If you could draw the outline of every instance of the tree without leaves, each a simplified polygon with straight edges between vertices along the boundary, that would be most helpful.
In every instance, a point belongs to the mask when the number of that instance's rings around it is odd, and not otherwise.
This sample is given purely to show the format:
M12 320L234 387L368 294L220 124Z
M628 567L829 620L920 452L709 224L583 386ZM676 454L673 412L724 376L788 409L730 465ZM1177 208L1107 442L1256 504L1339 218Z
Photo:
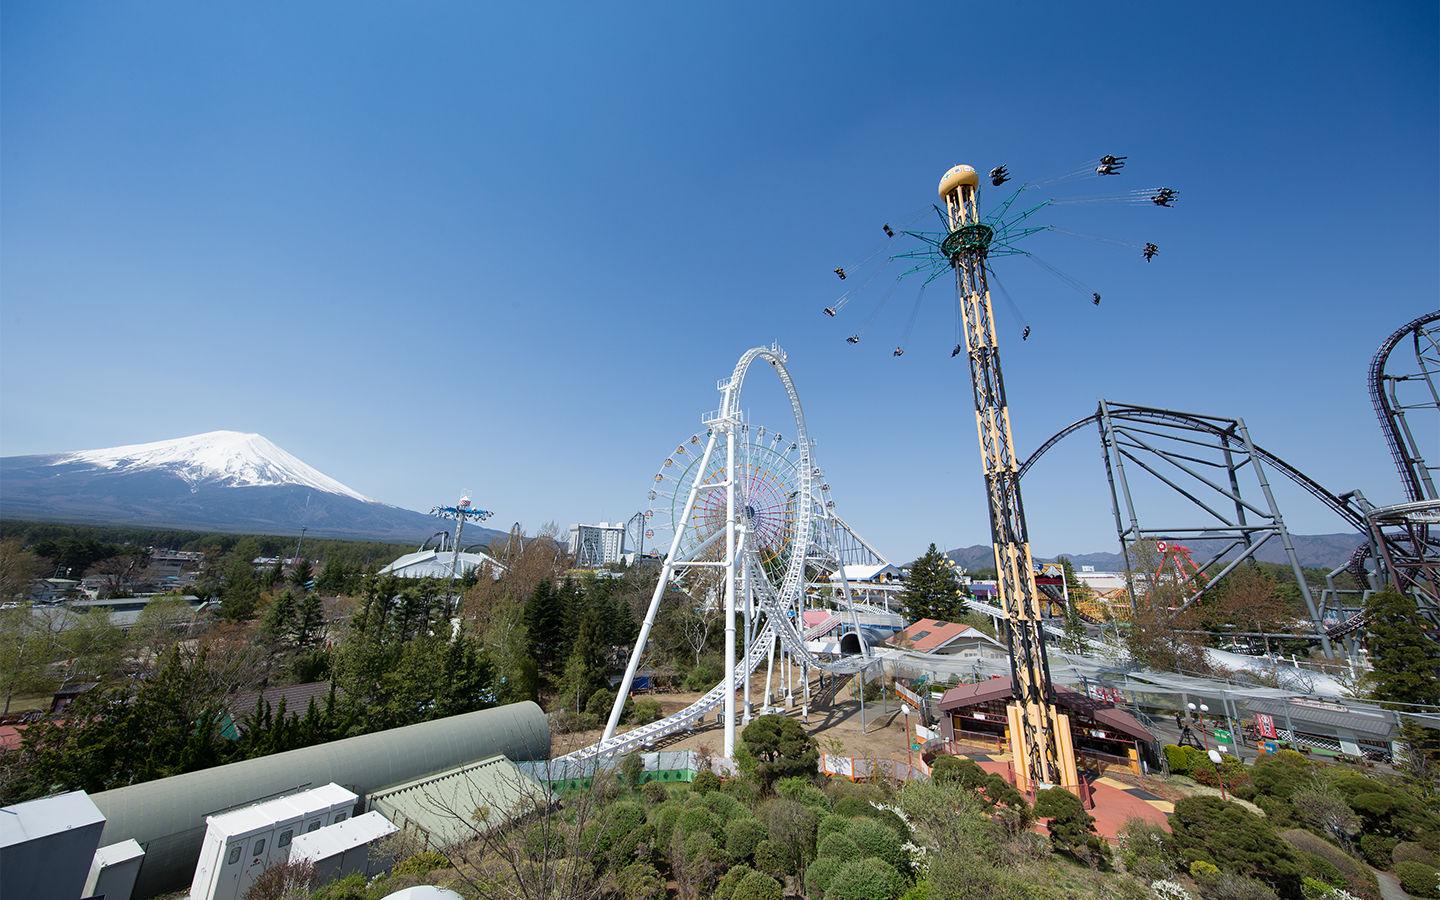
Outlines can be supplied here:
M1270 652L1270 636L1288 630L1287 624L1296 611L1280 595L1274 578L1257 565L1247 563L1236 567L1221 584L1212 599L1202 605L1200 613L1203 624L1211 628L1220 625L1234 625L1245 631L1262 633L1266 652Z
M1124 642L1137 660L1154 668L1191 673L1206 674L1209 668L1202 636L1197 634L1200 624L1197 610L1184 605L1192 591L1171 578L1154 576L1161 566L1161 556L1152 541L1135 541L1128 548L1132 568L1131 591L1135 604Z

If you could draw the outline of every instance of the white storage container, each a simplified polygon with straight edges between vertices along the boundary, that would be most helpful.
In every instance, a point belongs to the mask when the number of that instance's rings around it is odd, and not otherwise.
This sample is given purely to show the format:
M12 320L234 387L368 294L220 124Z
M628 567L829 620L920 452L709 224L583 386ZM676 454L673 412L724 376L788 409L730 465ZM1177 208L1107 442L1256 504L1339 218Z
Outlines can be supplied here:
M288 860L289 848L296 836L349 818L358 799L357 795L331 782L323 787L206 818L207 830L190 891L190 900L239 900L262 871L274 861Z

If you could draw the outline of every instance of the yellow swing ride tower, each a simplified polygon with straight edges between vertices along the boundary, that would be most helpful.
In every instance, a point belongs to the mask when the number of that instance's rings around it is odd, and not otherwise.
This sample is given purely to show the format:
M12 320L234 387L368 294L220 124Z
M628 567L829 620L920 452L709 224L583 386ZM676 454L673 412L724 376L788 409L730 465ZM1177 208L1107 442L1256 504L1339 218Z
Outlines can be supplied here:
M978 204L979 174L969 165L958 165L946 172L939 185L950 232L940 248L954 269L964 334L964 348L969 360L978 435L987 490L999 600L1008 629L1014 699L1008 710L1010 743L1019 790L1028 791L1043 785L1077 785L1079 781L1067 717L1056 709L1045 650L1039 600L1024 515L1019 478L984 261L995 232L981 220Z

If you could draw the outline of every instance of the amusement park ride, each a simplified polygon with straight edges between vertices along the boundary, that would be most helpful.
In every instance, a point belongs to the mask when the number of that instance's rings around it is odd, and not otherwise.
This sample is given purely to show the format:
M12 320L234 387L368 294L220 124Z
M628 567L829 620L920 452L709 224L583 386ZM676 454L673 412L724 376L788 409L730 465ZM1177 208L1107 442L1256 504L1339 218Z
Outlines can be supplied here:
M905 275L924 275L920 290L949 270L955 276L962 338L950 355L968 357L998 577L996 608L975 604L1005 623L1016 695L1008 714L1018 785L1022 789L1078 782L1068 722L1055 706L1042 617L1020 490L1021 477L1056 443L1092 421L1099 427L1117 529L1128 570L1133 570L1130 548L1147 543L1159 553L1159 570L1129 581L1170 579L1184 585L1189 606L1272 539L1285 549L1327 656L1331 639L1354 634L1364 623L1359 604L1334 587L1334 578L1318 600L1311 594L1266 476L1268 464L1330 507L1369 538L1348 566L1367 593L1390 584L1417 598L1423 614L1440 624L1440 497L1405 418L1406 411L1440 409L1440 343L1435 340L1440 311L1417 319L1391 337L1372 364L1371 389L1411 502L1376 509L1355 492L1337 497L1251 440L1242 420L1103 401L1096 413L1060 431L1022 463L1014 450L989 285L991 256L1026 255L1099 305L1100 295L1014 245L1029 234L1059 228L1029 224L1030 216L1059 199L1016 210L1021 191L1058 181L1119 174L1126 157L1107 156L1078 170L1023 186L987 216L979 208L980 175L968 165L949 169L940 184L944 233L907 232L884 225L887 241L857 262L834 270L841 280L863 277L824 312L833 318L878 275L861 271L873 260L908 264L862 327L845 340L856 344ZM861 628L844 567L889 563L835 514L829 486L816 462L800 402L783 350L775 346L747 350L728 379L720 380L721 406L701 419L704 430L681 440L661 465L649 492L649 507L626 524L635 540L669 548L601 740L562 759L592 764L646 748L673 732L696 727L719 708L726 758L734 753L738 690L743 686L743 722L751 719L750 676L768 658L764 704L771 707L777 654L787 706L799 699L808 715L810 670L853 675L912 652L897 648L871 652L879 640ZM691 706L655 723L616 732L660 605L678 594L682 601L725 608L725 679ZM1141 528L1127 466L1194 504L1206 521L1161 532ZM793 412L791 438L746 420L739 398L755 363L765 363L777 374ZM808 599L839 583L836 604L852 625L837 657L811 651L802 623ZM1179 196L1172 188L1152 188L1097 199L1172 207ZM1413 337L1418 371L1387 375L1389 353L1405 337ZM1137 251L1149 263L1159 247L1078 234ZM886 255L892 242L907 235L921 241L920 249ZM993 187L1011 180L1003 165L989 172ZM1428 396L1399 398L1396 387L1428 389ZM914 310L894 356L902 355L915 321ZM1180 540L1204 546L1198 563ZM1242 482L1263 494L1260 502L1242 495Z

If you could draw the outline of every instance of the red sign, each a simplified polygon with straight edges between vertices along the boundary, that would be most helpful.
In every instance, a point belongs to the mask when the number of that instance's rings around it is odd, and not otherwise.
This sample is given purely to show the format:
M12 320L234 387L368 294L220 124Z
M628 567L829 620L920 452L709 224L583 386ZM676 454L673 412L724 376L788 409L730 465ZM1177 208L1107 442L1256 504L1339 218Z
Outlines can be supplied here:
M1254 720L1257 733L1259 736L1273 740L1278 738L1273 717L1265 714L1255 714Z

